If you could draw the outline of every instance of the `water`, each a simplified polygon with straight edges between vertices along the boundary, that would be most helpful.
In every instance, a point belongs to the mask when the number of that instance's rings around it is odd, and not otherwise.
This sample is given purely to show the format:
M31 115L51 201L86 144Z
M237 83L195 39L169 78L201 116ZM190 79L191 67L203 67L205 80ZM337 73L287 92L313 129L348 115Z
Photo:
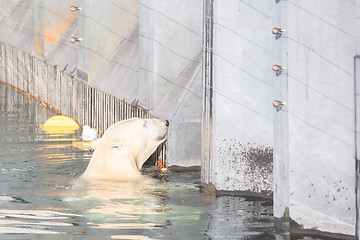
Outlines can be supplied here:
M39 126L48 118L56 114L41 104L1 84L0 86L0 239L7 239L280 239L273 231L272 202L268 200L249 200L240 197L226 196L215 198L201 192L200 185L200 171L174 171L164 174L149 165L144 170L145 177L143 181L120 183L94 183L90 185L76 179L84 171L92 153L74 147L71 140L59 140L59 138L79 138L81 132L76 132L68 136L54 136L46 134ZM302 238L308 240L312 238Z

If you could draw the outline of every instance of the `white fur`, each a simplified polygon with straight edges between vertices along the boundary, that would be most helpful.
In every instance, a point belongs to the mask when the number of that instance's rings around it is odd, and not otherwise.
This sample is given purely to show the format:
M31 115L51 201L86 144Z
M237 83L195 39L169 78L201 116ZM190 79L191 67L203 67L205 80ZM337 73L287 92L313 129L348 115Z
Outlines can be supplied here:
M166 138L168 128L165 120L153 119L145 119L134 118L116 123L108 128L101 139L97 141L95 150L87 168L81 178L91 180L122 181L131 180L139 178L142 176L140 172L141 167L150 156Z

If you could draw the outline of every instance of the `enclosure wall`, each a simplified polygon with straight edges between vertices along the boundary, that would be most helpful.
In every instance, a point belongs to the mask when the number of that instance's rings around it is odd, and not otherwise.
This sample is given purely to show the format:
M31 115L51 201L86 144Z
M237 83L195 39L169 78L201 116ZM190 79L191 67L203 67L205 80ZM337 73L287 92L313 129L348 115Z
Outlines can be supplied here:
M0 80L29 94L62 113L98 129L100 134L114 122L134 116L164 118L170 120L167 154L168 165L202 166L202 182L215 193L248 194L271 198L272 194L274 198L274 215L281 225L289 227L290 218L305 228L354 235L359 219L359 183L358 130L358 87L359 59L359 42L356 38L360 24L356 22L360 0L319 0L315 1L281 0L270 1L254 0L86 0L75 1L15 0L0 0L0 37L1 53ZM270 31L276 27L279 32L274 34Z
M204 22L204 72L203 85L204 89L203 122L204 143L203 148L203 180L214 185L217 191L240 191L265 195L272 191L272 109L271 105L272 97L272 80L271 75L272 51L271 47L272 37L269 33L271 26L271 13L273 4L271 2L253 1L249 3L242 1L228 0L226 5L221 1L204 1Z
M278 218L286 217L289 209L291 219L295 221L303 227L309 229L315 228L322 231L355 235L355 215L356 211L355 200L354 121L354 104L353 93L354 89L353 72L354 68L353 57L355 50L355 15L356 3L352 1L323 1L309 2L289 0L275 3L274 20L275 26L286 30L281 35L274 38L274 64L282 65L283 69L274 74L275 98L283 102L284 106L274 111L274 131L275 135L274 156L275 166L274 216Z

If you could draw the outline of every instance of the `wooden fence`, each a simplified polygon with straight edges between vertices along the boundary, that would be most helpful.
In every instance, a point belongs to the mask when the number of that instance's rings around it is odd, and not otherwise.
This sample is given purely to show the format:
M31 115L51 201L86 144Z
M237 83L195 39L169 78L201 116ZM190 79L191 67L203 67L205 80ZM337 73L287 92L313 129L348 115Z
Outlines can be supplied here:
M58 69L54 66L48 64L44 61L12 46L6 43L0 42L0 81L11 86L19 91L29 95L61 114L66 115L78 121L79 125L88 125L99 130L100 137L108 127L114 123L123 120L134 117L145 118L155 118L146 111L135 107L125 102L120 99L105 93L91 86L86 82L67 73ZM166 166L165 160L166 156L166 143L164 143L158 149L151 158L154 160L157 165Z

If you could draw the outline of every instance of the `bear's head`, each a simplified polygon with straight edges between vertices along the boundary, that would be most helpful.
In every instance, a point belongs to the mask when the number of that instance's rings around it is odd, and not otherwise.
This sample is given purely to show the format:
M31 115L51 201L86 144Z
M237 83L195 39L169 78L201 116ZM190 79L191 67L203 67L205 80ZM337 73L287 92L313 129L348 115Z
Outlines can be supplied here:
M157 148L160 144L166 140L169 122L165 120L132 118L124 121L119 122L109 127L105 132L102 138L93 143L95 150L87 168L82 176L83 178L103 180L128 180L137 178L142 175L139 171L144 163Z

